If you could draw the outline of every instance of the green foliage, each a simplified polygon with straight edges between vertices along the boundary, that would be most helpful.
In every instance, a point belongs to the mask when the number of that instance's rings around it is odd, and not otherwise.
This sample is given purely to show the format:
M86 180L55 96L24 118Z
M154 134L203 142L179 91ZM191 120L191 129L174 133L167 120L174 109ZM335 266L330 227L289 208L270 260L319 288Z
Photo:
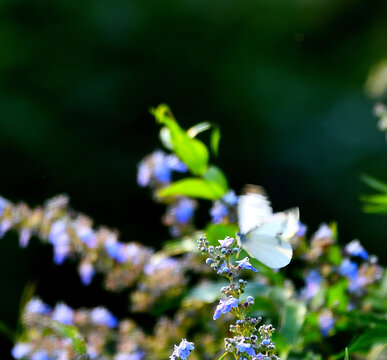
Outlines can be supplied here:
M163 104L155 108L151 109L151 113L155 116L156 120L167 127L170 133L170 140L173 150L176 154L188 167L194 175L203 175L207 169L209 156L207 148L200 140L190 137L179 125L174 118L172 113L167 105Z
M365 212L372 213L387 213L387 183L385 183L368 175L363 175L362 180L370 187L375 190L380 192L380 194L368 195L362 195L361 198L364 204L363 208Z

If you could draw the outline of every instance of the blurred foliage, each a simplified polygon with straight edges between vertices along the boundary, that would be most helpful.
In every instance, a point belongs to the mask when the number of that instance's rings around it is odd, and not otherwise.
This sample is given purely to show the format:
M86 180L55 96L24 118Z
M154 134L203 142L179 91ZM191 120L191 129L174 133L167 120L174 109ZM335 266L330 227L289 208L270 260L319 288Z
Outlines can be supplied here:
M276 208L286 208L297 202L301 209L302 220L315 229L321 220L339 219L341 239L349 240L359 236L385 263L385 218L362 215L358 198L365 188L358 175L365 172L381 179L387 179L386 161L387 149L382 135L375 130L376 121L371 114L372 105L364 96L364 86L370 69L386 59L387 5L385 1L347 0L326 1L294 0L232 2L228 1L158 1L137 2L126 0L47 1L3 0L0 5L1 30L0 35L0 147L2 158L1 195L16 200L24 199L33 206L58 193L69 193L74 207L91 215L98 222L119 228L125 240L141 240L144 244L159 247L169 236L160 224L161 207L151 205L151 200L135 186L136 165L144 153L154 148L157 131L147 110L163 101L171 105L185 128L195 123L208 121L221 124L222 140L217 164L227 173L230 186L238 190L246 182L262 184L269 189ZM59 269L47 261L37 260L51 258L50 250L33 241L29 252L20 251L13 233L1 240L0 284L2 293L0 318L12 327L17 324L18 302L26 282L37 282L37 292L52 305L60 297L73 306L97 306L97 299L126 314L126 300L101 291L98 285L86 291L79 282L75 269L68 265ZM198 213L198 221L204 223L204 214ZM12 344L8 342L4 345L7 354Z

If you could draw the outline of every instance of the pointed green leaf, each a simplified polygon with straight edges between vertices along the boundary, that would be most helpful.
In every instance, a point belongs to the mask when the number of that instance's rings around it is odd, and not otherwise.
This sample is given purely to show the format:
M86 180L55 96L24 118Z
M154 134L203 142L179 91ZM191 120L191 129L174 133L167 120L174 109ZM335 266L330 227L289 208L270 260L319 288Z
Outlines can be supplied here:
M280 332L288 345L294 345L296 342L299 334L303 325L306 313L306 307L304 303L297 301L291 300L285 301L285 306L281 324Z
M223 360L226 356L228 353L229 352L225 352L218 360Z
M198 139L192 138L181 128L174 118L172 113L167 105L163 104L154 109L151 109L151 112L155 117L158 122L164 125L169 129L170 143L175 153L188 167L193 174L198 175L202 175L207 169L209 155L207 147L200 141ZM168 139L165 134L165 139Z
M364 174L361 178L365 184L366 183L369 186L375 190L381 191L382 192L387 193L387 183L385 183L379 180L368 175Z
M198 178L187 178L175 182L168 186L163 188L158 192L158 196L162 197L175 196L186 196L194 198L200 198L210 200L216 200L221 198L225 194L225 190L216 182Z
M207 180L215 182L226 192L228 191L228 185L227 180L224 174L223 173L218 167L214 166L210 166L204 174L203 177Z
M345 350L345 355L344 360L349 360L349 356L348 349L347 347Z
M215 155L216 156L218 155L219 145L221 137L221 135L220 130L218 126L214 126L213 130L211 134L210 145L211 143L211 149Z

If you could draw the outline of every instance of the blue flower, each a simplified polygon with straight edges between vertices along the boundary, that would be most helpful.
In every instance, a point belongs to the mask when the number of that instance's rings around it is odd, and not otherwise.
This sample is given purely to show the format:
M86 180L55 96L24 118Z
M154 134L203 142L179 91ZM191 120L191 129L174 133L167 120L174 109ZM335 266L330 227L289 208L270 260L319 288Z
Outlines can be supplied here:
M242 269L251 270L255 272L257 272L257 268L256 270L249 262L249 258L247 257L246 256L243 260L237 261L235 262L238 263L238 267Z
M306 299L310 299L314 297L319 291L322 280L321 276L319 275L318 271L314 270L311 270L308 274L305 279L306 283L306 287L304 290L304 292Z
M345 246L345 251L349 254L353 256L357 256L360 257L365 260L368 258L368 253L363 247L360 243L359 240L353 240Z
M91 311L91 319L95 325L106 326L110 328L113 328L117 326L118 322L117 320L106 308L102 307L97 307Z
M345 276L350 279L353 279L357 277L358 276L358 272L357 265L356 263L350 261L349 259L345 258L340 265L339 269L339 273L343 276Z
M31 348L31 344L27 343L17 343L13 348L11 353L14 358L17 359L21 359L27 357L27 355L29 355Z
M91 282L95 274L94 269L90 262L86 261L85 261L81 263L78 270L81 278L82 283L85 285L89 285Z
M105 244L105 248L109 256L110 257L120 263L123 263L127 261L127 254L125 250L125 244L122 243L114 239L111 241L107 241Z
M302 224L299 220L298 224L298 228L296 234L297 237L303 237L306 233L307 228L306 225Z
M180 198L177 204L174 209L175 215L177 220L179 224L184 225L188 223L192 218L194 213L195 206L195 202L187 198Z
M49 357L46 351L42 350L40 350L36 352L31 356L30 360L53 360L53 358Z
M186 172L188 169L186 165L179 160L174 154L168 155L161 151L156 151L141 161L138 167L137 181L140 186L144 187L149 185L153 179L162 184L170 183L172 176L172 171L182 172Z
M74 312L70 307L63 303L58 303L55 308L52 314L52 319L66 325L70 325L73 324Z
M251 344L243 342L246 341L243 339L235 346L236 348L240 353L245 352L249 355L251 356L255 356L256 355L254 349L253 349Z
M324 337L328 336L329 331L334 327L335 320L331 311L330 310L326 310L319 314L318 318L318 322L321 332Z
M210 212L212 219L212 221L215 225L224 221L226 217L230 216L230 209L228 208L236 206L237 202L238 202L238 198L233 190L230 190L223 196L221 200L218 200L214 202L213 206L210 210Z
M220 314L225 314L229 312L233 308L239 307L238 306L238 304L240 300L232 297L229 297L226 301L220 300L220 302L215 311L213 316L213 320L219 319L218 318L222 315Z
M218 241L222 247L228 247L232 245L234 241L234 238L228 237L227 237L223 240L218 240Z
M368 283L367 278L366 278L363 276L357 276L353 278L352 278L349 280L348 289L349 292L355 294L361 294L361 292L367 283Z
M54 247L54 261L57 265L62 264L67 257L71 250L71 244L66 225L61 219L52 224L49 235L49 241Z
M187 358L192 350L194 350L194 345L192 342L188 342L187 340L183 338L178 347L176 344L174 347L174 351L170 358L172 360L176 359L177 357L182 359L183 360L187 359Z
M27 303L26 307L26 311L29 313L46 314L48 314L50 311L50 307L37 298L33 298Z

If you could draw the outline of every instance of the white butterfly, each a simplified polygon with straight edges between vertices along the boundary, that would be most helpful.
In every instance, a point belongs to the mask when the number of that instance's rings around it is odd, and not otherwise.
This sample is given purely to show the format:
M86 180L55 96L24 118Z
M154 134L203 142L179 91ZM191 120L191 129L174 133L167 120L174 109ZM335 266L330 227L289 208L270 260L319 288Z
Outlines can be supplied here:
M265 194L262 188L248 184L245 189L244 194L239 197L238 207L239 231L237 238L239 245L245 249L250 255L269 267L275 269L281 268L289 264L292 257L292 248L288 240L294 236L298 228L299 212L299 208L294 208L283 212L273 213L270 203Z

